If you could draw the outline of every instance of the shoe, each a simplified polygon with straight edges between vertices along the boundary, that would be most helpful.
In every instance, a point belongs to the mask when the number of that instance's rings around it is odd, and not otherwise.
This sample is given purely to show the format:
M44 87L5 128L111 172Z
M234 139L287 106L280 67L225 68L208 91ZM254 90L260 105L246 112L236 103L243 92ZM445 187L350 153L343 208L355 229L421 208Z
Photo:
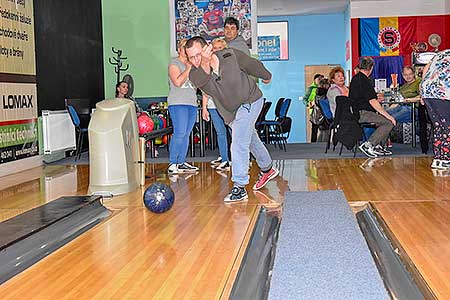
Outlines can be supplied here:
M379 156L374 152L374 147L369 143L371 142L365 142L358 147L364 154L370 158L375 158Z
M212 165L216 165L222 163L222 158L219 156L218 158L210 162Z
M241 201L245 201L248 200L248 195L245 189L245 187L234 186L229 194L224 198L224 202L228 203L232 203Z
M378 145L373 148L373 152L377 155L383 156L387 156L392 155L392 152L388 150L382 146L380 145Z
M199 168L186 162L185 161L184 165L193 170L198 171L199 169Z
M177 165L178 171L178 173L184 173L193 172L197 172L198 168L192 166L186 163L182 163L184 164L179 164Z
M229 171L230 169L230 162L226 161L227 162L223 162L216 167L216 170L219 171Z
M440 169L440 166L441 160L435 159L433 159L431 166L432 169Z
M445 170L450 170L450 161L446 160L433 159L433 161L431 167L432 169Z
M264 187L267 183L269 181L274 178L279 174L279 170L273 167L267 172L261 172L257 181L254 185L253 188L253 190L258 190Z
M387 146L386 147L382 147L383 151L384 151L385 155L389 156L393 154L393 152L389 150Z
M174 174L178 174L179 172L177 164L169 164L168 171L168 173L169 175Z

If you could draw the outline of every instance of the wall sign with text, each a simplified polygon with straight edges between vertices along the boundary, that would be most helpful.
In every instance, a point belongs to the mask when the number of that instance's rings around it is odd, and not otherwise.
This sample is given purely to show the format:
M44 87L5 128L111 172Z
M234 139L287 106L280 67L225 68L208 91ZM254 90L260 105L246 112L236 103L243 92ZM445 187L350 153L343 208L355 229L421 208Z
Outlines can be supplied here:
M258 22L258 51L259 59L263 61L272 60L289 60L288 49L289 51L288 42L288 21L282 21L280 22Z
M33 0L0 0L0 74L2 78L0 85L0 164L36 155L38 154L37 113L36 71L35 56Z

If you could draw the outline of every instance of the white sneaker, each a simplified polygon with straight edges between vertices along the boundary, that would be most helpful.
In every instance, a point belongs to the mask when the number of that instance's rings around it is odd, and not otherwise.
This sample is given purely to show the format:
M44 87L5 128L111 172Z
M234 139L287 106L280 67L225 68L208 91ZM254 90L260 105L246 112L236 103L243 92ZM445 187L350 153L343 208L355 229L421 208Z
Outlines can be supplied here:
M374 152L374 148L370 142L365 142L359 146L359 148L364 154L370 158L375 158L379 156Z
M178 173L182 173L197 172L198 168L190 165L185 162L185 163L177 165Z
M213 166L214 165L221 164L222 162L222 158L219 156L218 158L210 162Z
M168 172L169 176L171 174L178 174L179 172L177 165L178 164L170 164L168 168Z
M186 162L183 164L183 165L192 170L198 171L199 169L199 168L190 164Z
M433 159L431 166L432 169L443 170L450 170L450 161L445 160Z
M230 166L231 166L230 162L226 161L227 162L223 162L216 167L216 170L221 171L230 171Z

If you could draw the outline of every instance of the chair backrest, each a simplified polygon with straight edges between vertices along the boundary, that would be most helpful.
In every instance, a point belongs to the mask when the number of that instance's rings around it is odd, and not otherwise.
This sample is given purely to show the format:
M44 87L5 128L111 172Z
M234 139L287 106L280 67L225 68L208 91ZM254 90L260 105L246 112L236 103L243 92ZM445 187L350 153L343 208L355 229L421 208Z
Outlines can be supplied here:
M281 107L285 99L284 97L280 98L279 98L276 104L275 109L275 117L278 118L279 118L280 114Z
M283 117L285 118L281 119L280 124L281 129L281 133L287 133L289 134L291 130L292 123L292 119L289 117Z
M66 107L70 105L74 108L79 116L84 115L90 115L92 106L91 105L91 99L87 98L66 98L65 101L65 105Z
M256 123L258 123L266 120L266 116L272 104L272 102L264 102L262 109L259 115Z
M285 118L287 116L287 112L288 112L290 106L291 100L290 98L286 98L283 102L280 108L279 115L278 117L281 118Z
M80 120L78 115L75 109L72 105L67 105L67 108L70 116L75 127L79 128L80 126Z
M357 123L358 121L357 117L355 115L352 110L352 105L351 101L348 97L344 96L337 96L336 99L336 109L334 119L334 125L338 125L343 122L353 122Z
M328 120L332 120L333 118L332 112L331 111L329 102L327 98L320 98L319 100L318 98L319 105L321 109L323 114Z

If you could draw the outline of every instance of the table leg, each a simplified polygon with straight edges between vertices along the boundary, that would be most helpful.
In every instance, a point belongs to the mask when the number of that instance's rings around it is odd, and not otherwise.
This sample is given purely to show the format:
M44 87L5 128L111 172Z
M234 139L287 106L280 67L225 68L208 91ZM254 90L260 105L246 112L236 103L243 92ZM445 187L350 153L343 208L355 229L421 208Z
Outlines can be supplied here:
M204 157L205 155L205 138L204 121L203 119L200 115L199 120L199 125L200 143L200 157Z
M146 148L146 142L144 138L140 137L139 140L139 163L138 161L139 166L140 180L140 185L143 186L145 185L145 168Z

